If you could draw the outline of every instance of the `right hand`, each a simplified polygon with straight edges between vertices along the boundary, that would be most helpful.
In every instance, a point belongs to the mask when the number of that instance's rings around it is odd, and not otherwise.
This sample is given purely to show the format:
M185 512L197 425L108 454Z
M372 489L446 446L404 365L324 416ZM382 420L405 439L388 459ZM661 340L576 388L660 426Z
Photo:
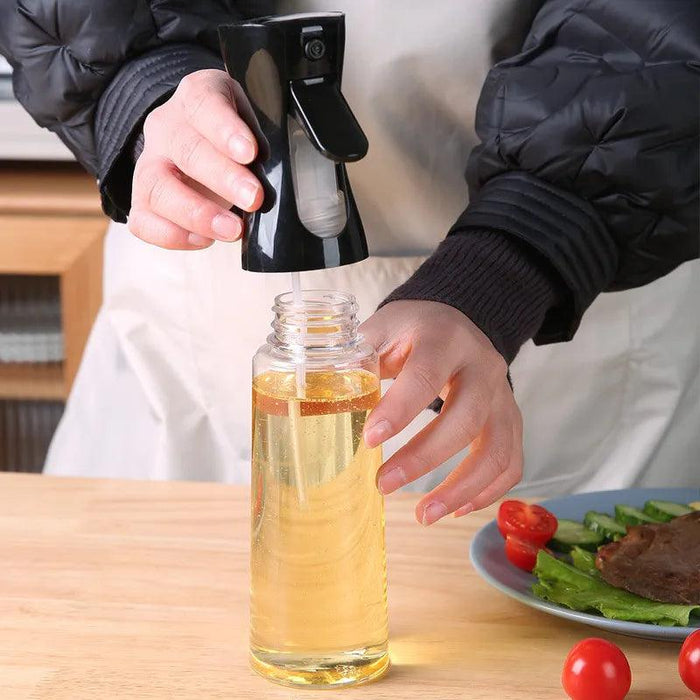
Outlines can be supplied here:
M130 231L145 241L164 248L190 250L208 247L216 240L233 241L241 237L244 227L243 220L229 210L233 204L245 211L254 211L262 204L263 192L260 183L246 166L256 158L258 148L252 131L239 115L239 111L250 107L240 85L223 71L211 69L198 71L183 78L172 97L149 114L144 123L144 148L136 164L133 180L131 209L128 223Z

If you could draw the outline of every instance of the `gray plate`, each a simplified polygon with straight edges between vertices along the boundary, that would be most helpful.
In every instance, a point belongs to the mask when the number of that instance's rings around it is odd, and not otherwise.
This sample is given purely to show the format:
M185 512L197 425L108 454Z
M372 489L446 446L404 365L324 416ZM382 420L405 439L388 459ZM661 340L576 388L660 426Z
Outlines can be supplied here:
M514 567L505 557L504 542L494 520L480 529L473 538L470 549L470 558L475 569L488 583L507 595L529 606L553 615L620 634L664 641L682 641L691 633L700 627L700 620L696 618L692 627L664 627L656 625L607 619L600 615L578 612L537 598L531 591L535 577ZM641 507L646 500L652 499L688 503L700 500L700 489L632 489L578 494L545 501L541 503L558 517L581 521L589 509L613 514L615 504L625 504Z

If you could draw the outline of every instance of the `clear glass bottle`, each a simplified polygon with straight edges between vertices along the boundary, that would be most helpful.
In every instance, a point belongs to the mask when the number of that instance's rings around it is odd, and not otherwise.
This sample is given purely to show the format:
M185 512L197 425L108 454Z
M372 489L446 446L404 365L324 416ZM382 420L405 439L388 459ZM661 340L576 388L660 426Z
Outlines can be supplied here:
M273 333L255 356L253 363L252 525L251 542L251 662L254 669L268 679L288 685L330 687L370 681L385 672L389 666L383 500L375 485L376 473L382 461L381 448L368 449L361 438L365 420L381 396L376 352L357 335L357 305L352 295L333 291L304 291L297 299L290 293L275 298Z

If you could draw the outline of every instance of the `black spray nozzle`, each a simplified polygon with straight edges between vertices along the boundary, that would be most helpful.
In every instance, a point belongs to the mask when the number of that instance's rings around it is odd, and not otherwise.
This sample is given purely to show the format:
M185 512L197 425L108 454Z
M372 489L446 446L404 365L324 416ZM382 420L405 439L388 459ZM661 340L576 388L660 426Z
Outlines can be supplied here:
M315 80L302 80L292 81L290 88L291 100L294 106L294 115L315 147L326 157L338 162L354 162L364 157L368 149L368 141L339 88L337 81L320 78Z
M243 267L254 271L297 271L339 266L367 258L367 247L360 219L343 164L359 160L367 154L367 139L340 90L344 50L344 17L341 12L265 17L219 28L222 51L228 73L241 84L250 102L253 114L248 120L263 147L252 169L264 185L265 199L260 210L247 217L247 231L243 247Z

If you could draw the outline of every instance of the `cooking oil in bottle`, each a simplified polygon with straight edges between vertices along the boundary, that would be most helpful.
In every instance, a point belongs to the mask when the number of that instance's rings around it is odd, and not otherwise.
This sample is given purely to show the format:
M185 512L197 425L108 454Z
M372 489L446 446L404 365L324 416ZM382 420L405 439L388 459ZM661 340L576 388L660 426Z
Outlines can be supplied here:
M302 307L283 295L276 300L275 333L254 360L253 409L251 597L251 660L254 669L271 680L290 685L325 687L354 684L377 678L389 668L383 502L374 482L382 460L380 448L367 449L361 435L368 414L380 398L376 354L357 337L354 298L335 292L304 292ZM293 359L299 360L299 347L304 349L303 391Z

